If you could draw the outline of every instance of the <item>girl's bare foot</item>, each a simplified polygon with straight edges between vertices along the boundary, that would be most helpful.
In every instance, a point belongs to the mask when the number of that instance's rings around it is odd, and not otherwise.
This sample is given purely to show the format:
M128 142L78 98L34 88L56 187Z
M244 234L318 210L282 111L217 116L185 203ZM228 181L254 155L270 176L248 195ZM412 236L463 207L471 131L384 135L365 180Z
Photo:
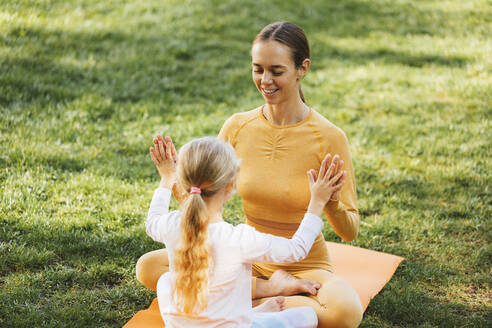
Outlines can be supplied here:
M269 299L262 304L259 305L253 308L254 313L255 312L277 312L281 311L285 309L285 298L282 296L278 296Z
M273 295L280 295L287 296L305 293L312 295L317 295L318 290L321 286L320 284L312 280L298 279L283 270L276 270L272 275L269 280L271 284L272 290L275 294Z

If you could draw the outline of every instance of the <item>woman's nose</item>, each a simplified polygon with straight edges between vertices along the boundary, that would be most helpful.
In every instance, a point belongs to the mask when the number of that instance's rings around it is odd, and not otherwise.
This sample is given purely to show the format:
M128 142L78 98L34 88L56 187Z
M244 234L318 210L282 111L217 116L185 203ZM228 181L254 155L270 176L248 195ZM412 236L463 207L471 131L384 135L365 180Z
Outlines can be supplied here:
M267 84L271 82L271 74L268 72L264 72L262 76L261 82Z

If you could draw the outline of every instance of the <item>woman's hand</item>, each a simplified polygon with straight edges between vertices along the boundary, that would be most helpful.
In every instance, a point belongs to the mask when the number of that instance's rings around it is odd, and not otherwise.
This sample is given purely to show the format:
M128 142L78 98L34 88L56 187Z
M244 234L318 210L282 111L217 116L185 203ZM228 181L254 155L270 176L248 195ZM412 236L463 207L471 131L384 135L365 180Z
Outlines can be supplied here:
M335 170L332 173L332 177L340 172L342 172L344 167L344 161L339 158L341 157L337 154L336 153L333 157L333 159L331 154L326 154L328 155L324 158L327 159L329 163L331 161L330 165L325 166L327 171L330 166L332 162L335 166ZM341 188L334 192L331 197L331 200L336 201L339 199ZM340 179L342 179L338 182L342 183L342 188L345 182L345 173ZM316 174L313 170L314 174L314 179L316 182L317 176L316 178Z
M345 161L341 160L338 154L335 154L332 161L335 165L335 170L333 174L336 174L340 172L343 172L344 162ZM336 191L336 192L332 194L331 199L335 201L339 199L341 188ZM342 188L345 182L345 173L341 178L340 177L341 181L338 181L342 184ZM331 158L331 154L327 154L330 156Z
M322 162L319 172L317 176L315 171L312 169L307 172L310 186L311 198L308 208L308 212L321 216L322 211L327 202L332 198L334 194L338 194L344 183L344 179L346 171L340 169L338 163L335 159L331 160L331 156L329 153Z
M169 135L164 138L159 134L153 139L154 146L149 149L151 157L161 177L160 187L171 189L174 184L176 180L176 175L177 155L175 147Z

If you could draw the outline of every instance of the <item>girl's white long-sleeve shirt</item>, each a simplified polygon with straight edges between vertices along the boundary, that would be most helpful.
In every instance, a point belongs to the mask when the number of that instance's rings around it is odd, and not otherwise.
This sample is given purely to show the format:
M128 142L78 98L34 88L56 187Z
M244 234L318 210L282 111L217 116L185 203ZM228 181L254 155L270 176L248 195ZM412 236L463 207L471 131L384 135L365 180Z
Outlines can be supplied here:
M252 227L245 224L241 224L234 226L226 222L213 223L208 226L208 239L211 246L212 267L209 273L209 300L207 310L197 316L186 316L178 312L173 302L170 294L173 271L173 262L174 250L180 237L181 215L180 211L169 212L171 190L159 187L155 192L150 206L146 223L146 232L154 240L165 244L168 251L170 267L170 273L162 276L157 285L157 295L161 314L167 327L250 327L252 310L251 279L252 274L251 263L256 262L266 262L280 264L297 262L305 258L309 252L313 243L323 226L323 222L317 215L306 213L297 231L291 239L276 236L259 232Z

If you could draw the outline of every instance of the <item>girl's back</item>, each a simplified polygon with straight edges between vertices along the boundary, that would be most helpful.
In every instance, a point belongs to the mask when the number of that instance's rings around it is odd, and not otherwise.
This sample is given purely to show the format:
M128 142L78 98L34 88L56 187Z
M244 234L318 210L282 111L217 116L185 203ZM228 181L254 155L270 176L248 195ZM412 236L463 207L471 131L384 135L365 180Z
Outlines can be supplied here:
M171 284L174 272L172 265L174 258L174 248L177 242L173 237L179 236L180 218L180 213L176 211L170 214L171 227L175 227L175 231L170 230L168 236L164 236L162 241L166 244L169 256L170 270L159 279L157 287L157 294L161 313L167 326L174 327L219 327L223 325L238 327L249 327L251 323L251 311L252 307L251 296L251 265L243 263L240 248L235 240L241 233L242 225L234 227L226 222L210 224L209 229L210 257L211 269L209 273L209 292L207 309L199 315L184 315L176 308L171 296Z
M172 296L172 283L174 272L173 265L176 245L180 242L181 211L168 212L171 190L160 188L155 191L146 223L147 234L155 240L166 244L169 255L170 271L160 278L157 287L157 294L161 313L167 326L178 327L250 327L252 314L251 289L251 263L259 261L263 262L286 263L297 262L306 256L314 240L319 233L323 224L320 218L307 212L298 230L292 239L288 239L258 232L253 228L244 224L233 226L226 222L213 223L208 225L208 240L210 247L209 293L207 309L198 315L183 315L177 308Z

